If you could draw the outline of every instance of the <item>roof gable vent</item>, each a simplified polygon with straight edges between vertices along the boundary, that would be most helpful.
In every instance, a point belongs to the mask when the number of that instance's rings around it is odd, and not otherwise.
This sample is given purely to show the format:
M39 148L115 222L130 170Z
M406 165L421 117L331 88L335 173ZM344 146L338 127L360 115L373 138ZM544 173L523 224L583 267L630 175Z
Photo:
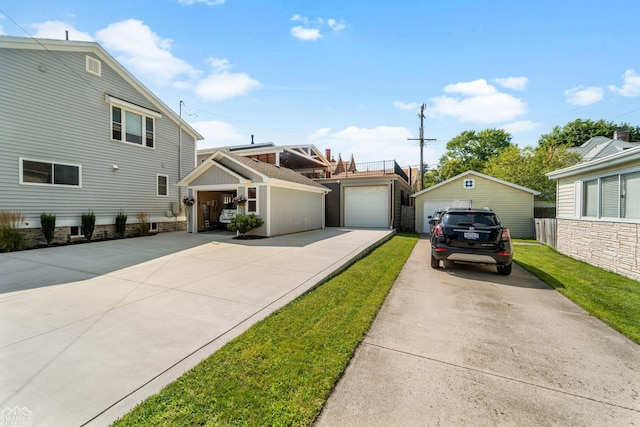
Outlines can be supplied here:
M96 76L101 76L101 61L88 55L86 57L86 71L91 74L98 75Z

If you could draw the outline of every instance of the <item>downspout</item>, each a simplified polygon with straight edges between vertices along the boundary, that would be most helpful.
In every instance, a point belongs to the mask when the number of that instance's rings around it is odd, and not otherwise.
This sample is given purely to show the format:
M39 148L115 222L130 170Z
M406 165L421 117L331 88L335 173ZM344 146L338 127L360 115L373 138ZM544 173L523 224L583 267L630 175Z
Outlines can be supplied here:
M391 180L390 184L391 202L391 220L390 229L394 229L394 220L395 206L394 201L395 203L394 184L394 180Z
M181 116L183 100L180 100L179 107L179 114L180 118L179 125L179 161L178 165L179 173L179 178L177 179L182 179L182 160L181 162L182 156L182 118ZM182 204L182 187L179 187L179 198L178 203Z

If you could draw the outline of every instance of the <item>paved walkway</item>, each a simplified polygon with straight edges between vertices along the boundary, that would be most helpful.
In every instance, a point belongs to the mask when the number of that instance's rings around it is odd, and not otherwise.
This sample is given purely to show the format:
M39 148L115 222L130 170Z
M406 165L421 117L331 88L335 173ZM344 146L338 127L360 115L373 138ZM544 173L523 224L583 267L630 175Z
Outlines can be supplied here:
M25 408L31 412L33 426L108 425L144 398L156 392L251 325L321 282L391 234L389 230L351 230L334 228L259 240L237 241L229 233L165 233L151 237L82 244L12 253L0 254L0 409Z
M428 240L420 239L370 330L329 400L315 427L366 426L640 426L640 347L592 316L518 266L509 277L496 275L495 267L459 265L447 270L430 268Z

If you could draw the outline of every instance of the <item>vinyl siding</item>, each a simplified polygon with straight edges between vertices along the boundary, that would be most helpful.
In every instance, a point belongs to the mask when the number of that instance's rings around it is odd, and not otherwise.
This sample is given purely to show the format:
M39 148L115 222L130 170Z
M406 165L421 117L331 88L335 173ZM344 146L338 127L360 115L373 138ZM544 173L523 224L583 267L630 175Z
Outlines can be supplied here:
M271 235L277 235L312 230L322 228L322 217L324 213L322 209L322 200L324 195L320 193L302 191L277 187L271 187L271 199L270 204L271 210L269 217L271 221Z
M575 218L576 206L575 178L570 178L568 179L562 179L558 181L557 204L557 209L556 218Z
M232 175L216 166L213 166L207 170L190 183L191 186L214 185L238 185L239 181L238 178Z
M57 225L79 225L81 213L93 209L98 224L111 224L120 208L133 219L139 210L149 213L152 221L162 220L172 201L178 201L178 187L173 184L179 180L178 153L179 126L166 116L155 119L155 149L111 140L110 104L105 101L105 93L155 111L159 109L134 88L102 60L102 77L85 72L85 53L12 49L0 49L0 76L4 76L0 89L0 137L2 152L0 159L0 210L20 211L31 225L39 228L39 215L44 212L57 214ZM63 163L82 165L82 188L26 185L19 185L19 157ZM183 174L194 168L195 144L193 136L183 133ZM169 179L169 196L157 196L156 174L167 175ZM117 172L111 169L112 164L119 166Z
M533 211L534 201L533 194L513 187L478 176L472 176L475 181L475 186L472 190L464 188L463 183L467 176L464 175L447 184L422 194L416 197L416 230L428 230L428 225L422 224L424 216L423 209L423 201L427 198L435 200L472 200L475 208L489 207L493 209L506 227L510 229L512 237L522 238L534 236L533 217Z

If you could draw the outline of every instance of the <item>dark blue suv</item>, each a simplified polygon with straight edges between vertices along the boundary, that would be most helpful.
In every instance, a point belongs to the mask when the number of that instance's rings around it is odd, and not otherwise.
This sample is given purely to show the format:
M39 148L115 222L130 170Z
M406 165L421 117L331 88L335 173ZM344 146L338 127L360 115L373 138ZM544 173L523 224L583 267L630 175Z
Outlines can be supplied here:
M429 221L435 226L431 235L431 267L439 268L441 260L447 262L460 262L496 265L498 274L507 275L511 274L513 250L509 230L504 228L496 214L490 209L446 209L437 223Z

